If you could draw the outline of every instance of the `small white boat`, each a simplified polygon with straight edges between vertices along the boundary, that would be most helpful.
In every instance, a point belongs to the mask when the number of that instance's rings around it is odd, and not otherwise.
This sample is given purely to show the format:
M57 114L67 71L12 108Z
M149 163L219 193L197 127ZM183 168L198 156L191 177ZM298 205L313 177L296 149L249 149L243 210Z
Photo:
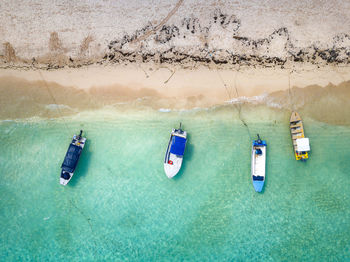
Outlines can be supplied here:
M253 141L252 146L251 170L251 173L253 185L256 192L261 192L263 188L265 180L266 156L266 149L267 145L265 140L261 140L259 135L258 134L258 139Z
M164 165L164 169L166 174L168 178L171 178L175 176L179 171L181 167L187 139L187 132L182 130L181 127L181 122L180 124L180 128L178 129L174 129L172 130L166 153L165 156Z
M82 136L83 131L81 130L79 135L78 136L74 135L71 143L70 144L63 162L61 166L62 171L61 169L60 184L63 185L67 185L68 183L71 179L74 174L75 169L78 163L80 156L85 145L86 139L86 138Z

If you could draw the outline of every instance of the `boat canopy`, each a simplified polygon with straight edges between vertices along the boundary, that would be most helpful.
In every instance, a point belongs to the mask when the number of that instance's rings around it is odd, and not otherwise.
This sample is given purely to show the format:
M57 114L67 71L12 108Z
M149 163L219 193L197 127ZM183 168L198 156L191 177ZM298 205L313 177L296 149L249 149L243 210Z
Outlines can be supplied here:
M295 151L302 152L310 151L309 139L307 138L298 138L297 140L296 138L297 150Z
M170 153L177 155L178 155L182 156L184 153L186 142L186 138L181 137L177 136L174 135L172 138L172 142L170 150Z
M79 159L80 153L81 155L82 148L78 146L71 144L70 144L64 160L61 167L63 171L72 172L74 172L75 169Z

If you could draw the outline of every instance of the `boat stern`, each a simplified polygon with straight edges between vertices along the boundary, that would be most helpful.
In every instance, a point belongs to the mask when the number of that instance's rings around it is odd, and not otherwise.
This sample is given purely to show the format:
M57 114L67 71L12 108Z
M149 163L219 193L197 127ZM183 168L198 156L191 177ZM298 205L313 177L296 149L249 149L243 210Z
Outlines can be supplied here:
M296 160L300 160L305 161L307 160L309 156L308 155L309 150L310 152L310 148L309 139L307 138L299 138L297 139L296 140L296 145L295 154Z
M296 160L300 160L305 161L308 159L308 153L306 152L304 153L295 153L295 156Z

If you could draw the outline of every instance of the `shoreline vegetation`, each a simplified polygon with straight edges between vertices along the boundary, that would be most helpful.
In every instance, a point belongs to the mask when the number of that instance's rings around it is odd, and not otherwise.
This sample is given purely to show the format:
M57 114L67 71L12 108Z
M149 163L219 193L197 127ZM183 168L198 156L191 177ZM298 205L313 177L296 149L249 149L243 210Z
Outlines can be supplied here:
M33 50L23 50L23 44L6 41L2 42L3 49L0 53L0 68L31 69L41 69L78 68L91 65L111 65L149 63L160 65L170 65L190 69L205 66L210 68L229 69L236 69L241 66L270 68L274 67L292 70L304 64L320 67L329 65L338 66L350 66L350 36L347 32L341 33L335 33L324 43L317 41L302 41L296 38L287 26L282 26L265 32L265 37L251 37L248 33L242 32L245 23L234 14L226 13L219 8L214 8L204 20L193 15L174 21L169 20L171 12L159 24L149 21L135 30L128 33L124 32L116 37L110 36L101 43L100 39L91 33L83 37L78 45L76 38L73 45L65 42L57 31L53 30L46 36L40 36L41 46L30 48L26 47ZM180 0L172 11L176 11L184 0Z
M94 65L108 66L113 65L122 65L146 63L152 63L158 66L171 66L186 69L195 69L201 67L206 67L210 69L232 69L236 70L241 67L264 68L280 68L292 71L300 67L311 66L318 68L327 66L350 67L350 43L350 35L346 34L335 35L331 42L332 47L318 47L314 44L306 47L296 47L291 41L287 28L280 28L264 39L255 40L244 37L232 36L231 43L224 48L216 47L210 47L207 42L203 44L193 43L188 46L184 47L175 43L168 43L175 35L169 27L163 26L159 33L165 32L165 40L159 40L157 33L151 38L154 43L142 43L148 40L136 42L138 36L154 30L146 27L130 36L124 34L123 38L111 41L107 46L101 49L105 51L88 50L94 39L90 34L82 40L78 53L71 53L62 43L57 32L51 32L48 40L48 52L37 56L21 56L16 54L16 47L9 42L2 42L4 52L0 52L0 69L35 69L48 70L66 68L79 68ZM207 41L208 36L195 36L203 41Z

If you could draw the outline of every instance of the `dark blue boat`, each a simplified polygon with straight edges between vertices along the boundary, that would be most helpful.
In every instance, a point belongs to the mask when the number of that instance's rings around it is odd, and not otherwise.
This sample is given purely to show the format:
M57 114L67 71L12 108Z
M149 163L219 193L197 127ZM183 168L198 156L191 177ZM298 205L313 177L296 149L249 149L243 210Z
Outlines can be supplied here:
M78 163L80 156L85 145L86 139L86 138L81 136L83 131L81 130L79 135L78 136L74 135L72 141L69 146L63 162L61 166L61 169L60 184L65 185L69 184L68 183L71 179L74 174L74 172Z

